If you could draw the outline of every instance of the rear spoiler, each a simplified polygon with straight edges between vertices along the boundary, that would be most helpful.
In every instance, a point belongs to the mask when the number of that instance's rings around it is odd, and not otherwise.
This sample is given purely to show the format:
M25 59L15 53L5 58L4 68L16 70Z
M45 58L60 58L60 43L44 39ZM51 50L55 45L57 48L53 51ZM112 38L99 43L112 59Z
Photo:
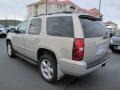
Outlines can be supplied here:
M84 19L86 19L94 21L102 21L102 18L100 17L96 17L88 15L80 15L79 18Z

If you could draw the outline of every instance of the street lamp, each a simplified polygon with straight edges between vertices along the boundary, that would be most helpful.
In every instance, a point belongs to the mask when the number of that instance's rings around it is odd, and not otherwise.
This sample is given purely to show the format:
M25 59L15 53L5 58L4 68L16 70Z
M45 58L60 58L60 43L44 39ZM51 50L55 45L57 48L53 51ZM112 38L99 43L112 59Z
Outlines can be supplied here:
M101 0L99 2L99 13L101 13Z
M48 4L47 0L46 1L46 15L48 12L47 7L48 9L47 4Z

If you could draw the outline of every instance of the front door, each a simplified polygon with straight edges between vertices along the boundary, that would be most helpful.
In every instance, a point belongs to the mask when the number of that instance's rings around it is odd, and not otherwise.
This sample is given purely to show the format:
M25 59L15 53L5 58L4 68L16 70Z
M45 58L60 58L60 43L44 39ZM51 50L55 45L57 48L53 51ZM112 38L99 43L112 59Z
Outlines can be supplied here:
M17 52L24 55L25 51L24 53L25 48L24 50L25 43L26 29L27 29L28 21L25 21L21 23L18 27L17 32L16 30L16 35L14 35L14 36L13 40L14 38L13 42L14 44L13 45L15 46L13 46L16 52Z

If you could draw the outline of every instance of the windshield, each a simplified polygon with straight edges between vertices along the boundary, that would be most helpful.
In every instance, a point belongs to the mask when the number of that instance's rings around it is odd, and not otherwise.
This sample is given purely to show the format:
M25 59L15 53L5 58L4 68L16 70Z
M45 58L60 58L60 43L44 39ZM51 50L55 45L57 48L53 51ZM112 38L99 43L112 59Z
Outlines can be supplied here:
M95 21L87 19L80 18L80 20L83 30L85 38L99 37L104 36L107 34L107 29L103 22L101 21Z

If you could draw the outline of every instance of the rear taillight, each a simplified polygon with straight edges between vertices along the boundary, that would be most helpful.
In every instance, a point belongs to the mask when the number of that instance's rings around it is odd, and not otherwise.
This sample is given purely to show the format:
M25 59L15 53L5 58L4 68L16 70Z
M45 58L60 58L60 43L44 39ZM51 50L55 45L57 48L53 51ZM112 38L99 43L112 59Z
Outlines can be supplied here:
M75 39L74 40L73 48L72 59L78 61L79 61L83 60L84 54L84 39L77 38Z

